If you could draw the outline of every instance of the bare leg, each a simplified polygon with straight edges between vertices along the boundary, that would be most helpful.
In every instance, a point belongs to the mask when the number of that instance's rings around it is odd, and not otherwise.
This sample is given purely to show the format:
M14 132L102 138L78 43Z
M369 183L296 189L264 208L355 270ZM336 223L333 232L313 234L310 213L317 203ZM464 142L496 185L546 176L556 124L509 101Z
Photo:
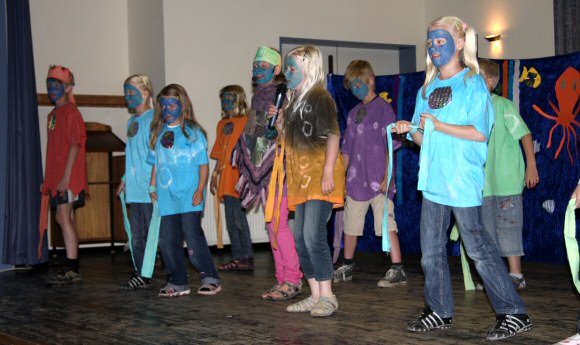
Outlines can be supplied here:
M344 259L353 259L356 249L358 240L358 236L351 235L345 234L344 237Z
M507 256L509 267L509 269L510 273L517 274L522 274L521 263L521 256L509 256L508 258Z
M389 233L391 245L391 253L390 251L391 258L391 262L394 263L400 263L402 262L402 258L399 239L398 237L398 233L394 231L390 231Z
M74 214L73 203L69 203L65 204L57 205L56 220L61 228L65 244L66 252L68 259L78 259L78 238L74 223Z

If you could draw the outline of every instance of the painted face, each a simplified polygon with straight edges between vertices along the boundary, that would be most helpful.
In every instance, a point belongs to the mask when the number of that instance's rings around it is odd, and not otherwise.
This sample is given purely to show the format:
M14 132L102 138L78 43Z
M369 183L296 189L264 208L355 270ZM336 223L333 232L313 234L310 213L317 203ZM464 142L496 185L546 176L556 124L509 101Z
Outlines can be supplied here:
M257 84L262 85L270 83L274 79L275 66L265 61L254 61L252 71L253 79Z
M164 120L167 124L173 124L181 119L182 115L182 105L178 98L172 97L161 97L160 102L160 106Z
M222 94L221 101L222 110L228 112L226 111L231 111L235 109L236 105L236 96L234 93L230 92L226 92Z
M455 42L451 33L446 30L442 29L436 29L428 32L428 37L427 42L429 55L432 61L435 66L440 67L444 66L450 62L456 51L456 47Z
M355 97L359 100L361 101L365 99L369 92L369 86L360 79L355 79L351 82L351 86L350 90Z
M300 86L301 86L304 80L303 69L301 65L295 56L288 57L286 70L284 74L288 82L287 85L289 89L296 90Z
M60 80L53 78L48 78L46 82L47 88L47 92L50 100L54 103L55 103L63 97L64 97L65 93L65 86Z
M144 99L143 95L140 89L134 85L130 84L131 83L128 83L124 84L124 91L126 104L129 109L134 109L136 108L143 103Z

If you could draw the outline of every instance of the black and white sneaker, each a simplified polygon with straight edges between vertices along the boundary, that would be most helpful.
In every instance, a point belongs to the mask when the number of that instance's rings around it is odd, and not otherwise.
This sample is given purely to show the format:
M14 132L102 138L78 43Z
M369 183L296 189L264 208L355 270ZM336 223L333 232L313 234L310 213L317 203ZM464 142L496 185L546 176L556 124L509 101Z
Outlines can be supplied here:
M487 340L491 341L504 339L512 337L519 333L527 331L532 329L533 325L530 317L526 314L498 314L497 317L495 326L490 330L487 336Z
M138 275L133 275L133 277L125 284L120 287L125 290L145 289L149 289L151 286L151 279L149 278L142 277Z
M452 327L453 321L453 317L445 318L441 317L427 305L423 310L422 314L415 320L407 323L407 330L414 332L422 332L429 331L435 329L447 329Z

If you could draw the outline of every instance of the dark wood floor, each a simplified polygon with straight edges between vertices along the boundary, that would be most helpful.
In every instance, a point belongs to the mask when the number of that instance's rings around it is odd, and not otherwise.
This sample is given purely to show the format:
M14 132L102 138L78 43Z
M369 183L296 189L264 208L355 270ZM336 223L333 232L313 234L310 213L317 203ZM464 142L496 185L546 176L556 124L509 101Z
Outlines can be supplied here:
M416 317L423 306L423 280L418 257L406 257L407 286L387 289L377 288L375 284L385 270L387 259L379 254L359 253L357 272L354 282L333 284L340 305L339 311L331 318L314 319L307 314L290 314L284 311L288 302L268 302L257 299L260 293L273 284L273 262L266 246L256 251L256 271L249 273L226 273L222 275L224 289L220 295L210 297L193 294L186 297L167 299L157 297L158 288L165 282L162 267L156 269L154 290L122 291L117 288L119 283L129 278L131 267L128 255L118 253L113 260L107 251L82 251L82 270L84 281L77 286L49 287L45 282L48 272L54 268L0 273L0 344L299 344L485 344L485 334L495 321L494 314L483 292L464 292L459 262L454 257L451 263L456 306L455 326L450 330L416 334L406 332L405 322ZM501 343L508 344L552 344L575 333L576 319L580 305L565 266L524 263L529 288L521 293L535 322L535 329ZM227 253L215 252L214 257L217 264L228 261ZM191 269L192 290L198 287L197 275Z

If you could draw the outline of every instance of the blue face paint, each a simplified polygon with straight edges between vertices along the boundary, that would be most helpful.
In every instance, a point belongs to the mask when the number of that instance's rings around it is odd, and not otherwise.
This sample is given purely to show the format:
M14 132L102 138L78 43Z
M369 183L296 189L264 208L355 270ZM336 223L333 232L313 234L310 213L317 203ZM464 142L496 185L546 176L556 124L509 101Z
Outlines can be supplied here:
M303 70L301 66L298 62L295 56L290 56L288 59L285 73L284 73L287 80L287 87L292 90L297 89L302 83L304 78L303 74Z
M160 97L160 106L164 120L167 124L173 124L181 119L182 115L182 105L180 101L176 98L172 97Z
M128 84L124 84L124 92L126 104L129 109L134 109L141 105L142 104L144 99L141 90L135 86L131 84L127 83Z
M253 79L257 84L262 85L270 83L273 79L275 75L275 66L274 66L268 62L264 61L256 61L253 65L252 71Z
M226 112L234 110L236 107L236 95L230 92L226 92L222 94L221 101L222 110Z
M434 65L438 67L441 67L446 65L450 62L456 51L455 42L452 35L448 31L441 29L437 29L428 32L428 52L431 59Z
M361 101L365 99L369 92L369 86L361 80L359 79L355 79L351 82L351 86L350 90L355 97L359 100Z
M47 91L49 99L54 103L55 103L62 98L65 94L65 86L60 80L53 78L48 78L46 82L47 87Z

